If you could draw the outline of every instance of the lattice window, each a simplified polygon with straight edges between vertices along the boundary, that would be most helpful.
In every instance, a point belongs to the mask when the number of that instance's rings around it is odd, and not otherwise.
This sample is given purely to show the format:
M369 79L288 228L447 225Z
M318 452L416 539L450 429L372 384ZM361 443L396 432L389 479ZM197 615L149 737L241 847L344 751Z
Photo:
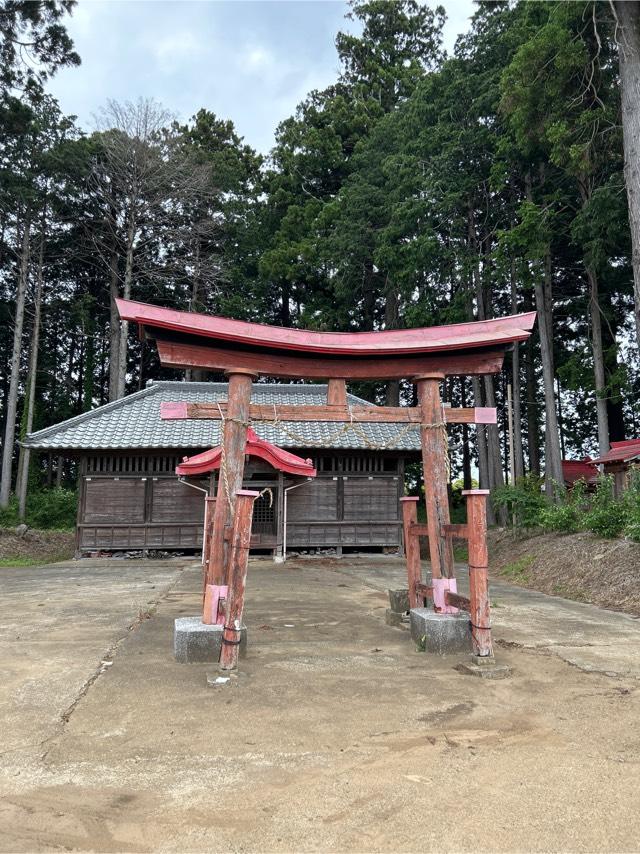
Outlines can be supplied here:
M276 534L276 514L277 494L276 490L272 490L273 494L273 502L268 492L260 496L254 501L252 530L254 533L267 534Z
M87 474L113 474L117 475L134 474L174 474L177 465L185 454L168 454L155 456L118 454L95 454L87 457Z

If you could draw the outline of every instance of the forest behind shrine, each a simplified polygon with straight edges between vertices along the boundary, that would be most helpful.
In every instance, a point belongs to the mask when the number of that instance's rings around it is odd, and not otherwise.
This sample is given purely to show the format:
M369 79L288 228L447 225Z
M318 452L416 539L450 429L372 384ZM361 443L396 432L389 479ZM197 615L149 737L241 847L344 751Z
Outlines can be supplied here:
M625 153L640 151L640 105L631 99L640 51L640 22L636 3L580 2L482 3L450 56L441 47L445 10L408 0L351 3L356 34L336 34L338 77L325 91L313 91L277 129L274 148L264 157L241 140L230 118L215 115L206 103L189 121L178 121L156 100L105 103L95 132L84 131L47 92L47 79L60 66L81 64L64 26L74 2L33 3L4 1L0 6L0 376L3 458L0 506L31 485L73 484L73 466L61 458L31 459L16 443L21 436L133 392L154 378L176 378L176 372L160 368L156 349L119 321L114 299L119 296L166 306L312 330L353 331L439 325L538 310L536 333L508 356L501 376L447 379L443 397L454 406L498 406L499 424L470 430L465 424L449 428L452 475L469 486L477 465L482 486L495 490L510 478L506 399L512 390L514 476L545 474L549 493L562 481L561 459L606 452L611 441L640 436L640 178L632 156L625 180ZM412 386L393 383L355 383L351 390L380 404L412 403ZM629 206L639 242L634 272ZM221 379L191 370L185 379Z

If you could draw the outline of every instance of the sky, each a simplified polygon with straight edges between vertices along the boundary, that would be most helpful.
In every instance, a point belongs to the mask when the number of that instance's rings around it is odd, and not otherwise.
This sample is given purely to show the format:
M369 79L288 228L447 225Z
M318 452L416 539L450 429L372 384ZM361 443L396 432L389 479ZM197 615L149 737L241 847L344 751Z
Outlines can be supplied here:
M297 104L314 88L322 88L336 79L339 69L334 43L336 32L355 27L343 19L348 5L342 0L80 0L66 26L82 59L81 67L60 70L48 86L66 114L77 115L80 125L89 131L96 127L94 117L109 98L122 101L153 97L183 122L204 106L223 119L231 119L247 143L266 155L274 142L274 132L279 122L293 113ZM450 52L458 34L468 29L468 20L473 11L473 0L449 0L444 3L448 18L445 33L445 46Z

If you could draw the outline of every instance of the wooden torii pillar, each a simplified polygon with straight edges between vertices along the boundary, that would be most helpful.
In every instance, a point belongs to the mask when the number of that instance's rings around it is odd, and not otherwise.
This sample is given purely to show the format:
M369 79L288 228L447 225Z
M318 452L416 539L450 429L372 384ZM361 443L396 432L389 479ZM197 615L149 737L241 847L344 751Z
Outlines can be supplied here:
M203 623L214 624L222 619L221 602L226 602L229 580L229 561L231 549L231 536L237 491L242 490L244 469L244 458L248 426L252 384L256 376L253 372L239 368L228 371L229 389L228 405L224 423L222 442L223 454L209 542L209 551L205 558Z

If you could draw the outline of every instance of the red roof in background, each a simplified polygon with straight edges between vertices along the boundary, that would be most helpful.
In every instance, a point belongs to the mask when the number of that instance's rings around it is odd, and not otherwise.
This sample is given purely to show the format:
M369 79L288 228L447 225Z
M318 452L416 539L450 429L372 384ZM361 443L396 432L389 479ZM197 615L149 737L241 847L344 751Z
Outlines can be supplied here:
M264 459L275 469L289 474L306 477L316 477L316 471L310 460L305 460L266 441L259 438L252 429L248 428L247 433L246 454ZM219 446L183 460L176 468L176 474L180 476L193 476L205 474L220 467L222 450Z
M121 319L137 323L148 330L167 330L175 333L218 341L232 342L258 350L266 348L315 354L358 356L419 354L503 345L528 339L534 324L536 313L532 312L495 319L423 328L347 333L321 332L272 326L189 312L180 311L128 300L116 299Z
M581 479L588 483L596 478L598 474L598 469L590 457L586 457L583 461L566 460L562 460L562 468L564 480L567 485L572 485L577 481Z
M593 462L599 463L622 462L636 458L640 456L640 439L635 439L611 442L611 450Z

